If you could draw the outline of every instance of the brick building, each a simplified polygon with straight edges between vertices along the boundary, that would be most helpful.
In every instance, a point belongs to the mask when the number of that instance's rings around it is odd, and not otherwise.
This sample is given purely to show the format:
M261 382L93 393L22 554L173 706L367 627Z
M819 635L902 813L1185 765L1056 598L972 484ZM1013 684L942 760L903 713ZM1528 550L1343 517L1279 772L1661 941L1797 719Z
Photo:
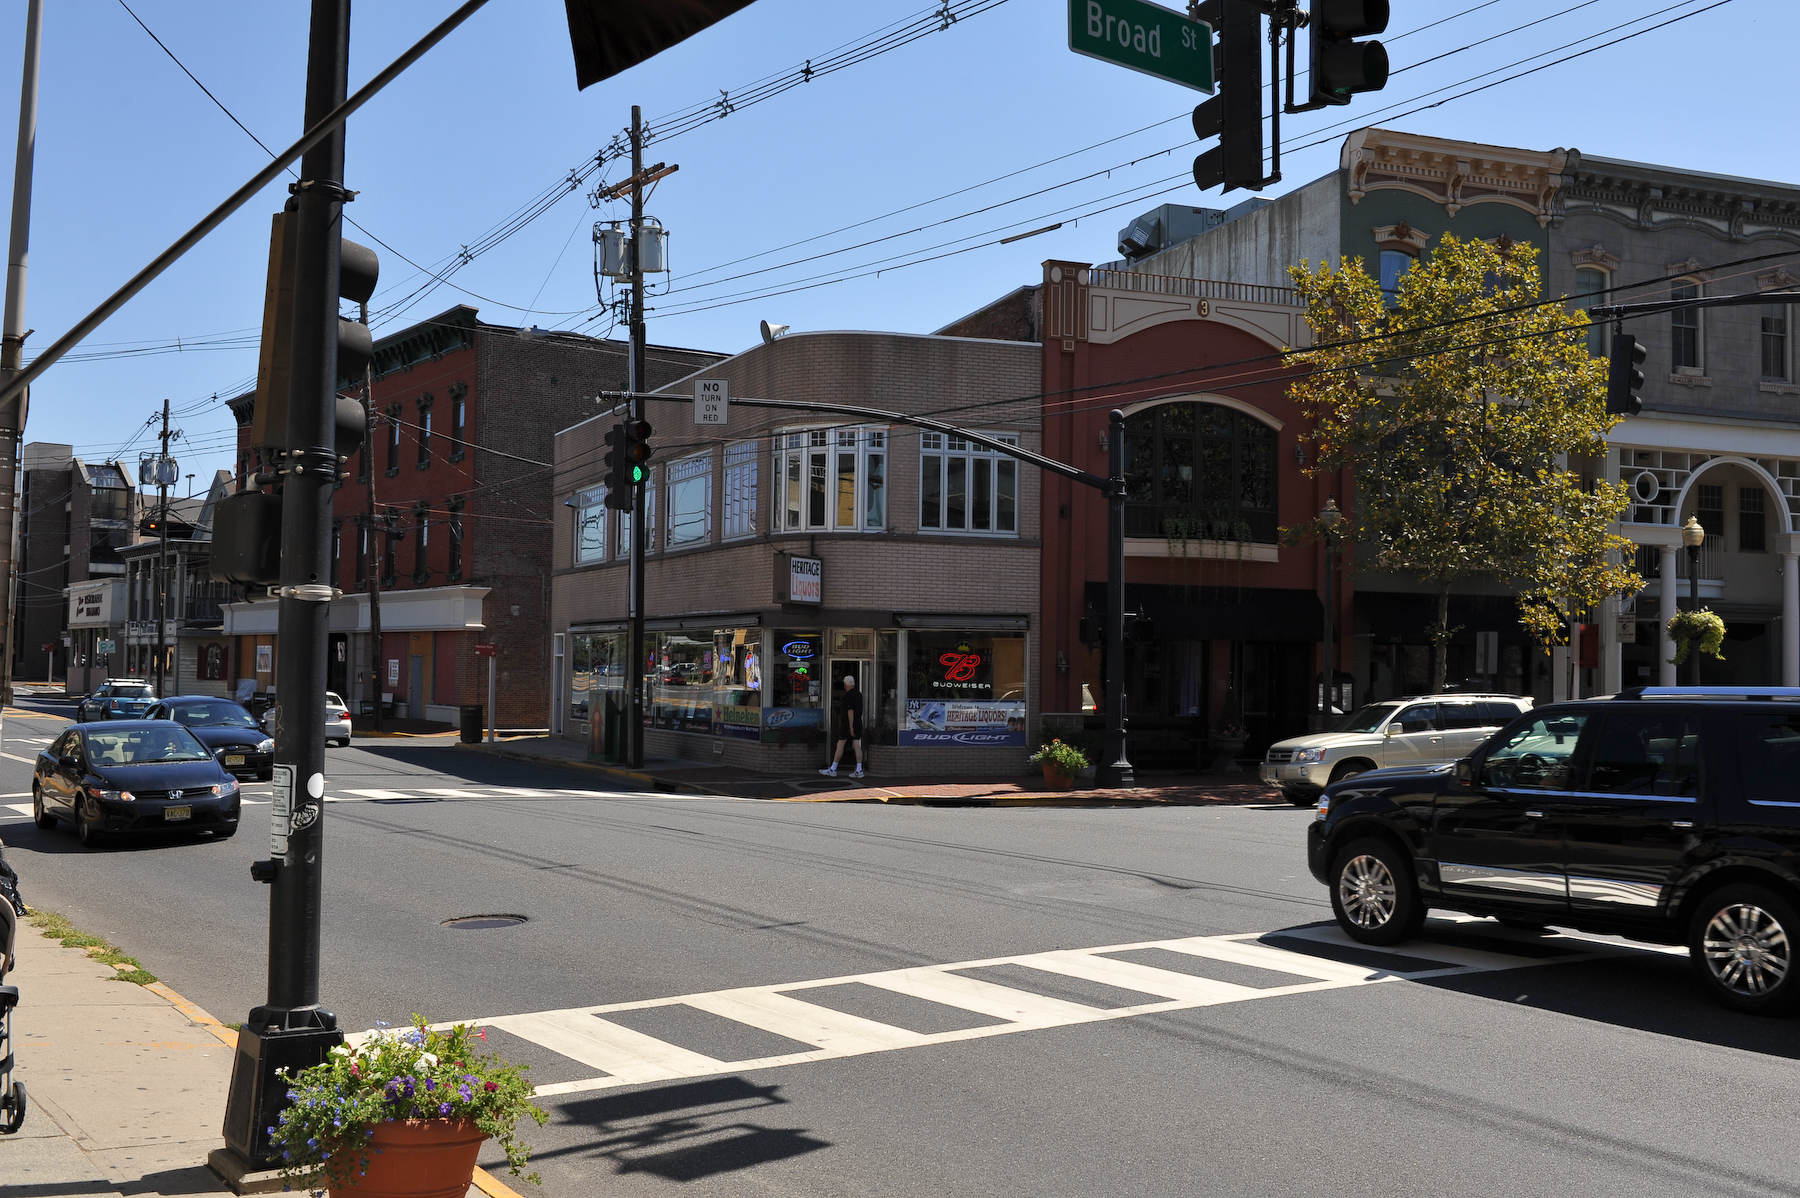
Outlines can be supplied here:
M592 414L597 392L626 386L625 345L578 334L486 325L471 307L459 306L375 342L372 429L334 498L334 584L344 592L329 612L329 683L360 712L382 697L400 715L450 722L459 703L486 703L486 665L473 655L477 640L499 644L498 723L505 727L545 727L549 719L550 649L546 641L555 485L551 461L554 431ZM229 604L224 630L235 639L234 678L255 678L258 691L274 690L275 603ZM678 378L722 355L652 345L647 351L647 381L653 386ZM257 472L249 437L254 395L230 401L239 423L239 486ZM370 576L379 561L382 645L370 644Z
M71 445L35 442L23 446L19 506L19 590L13 650L14 677L24 682L66 677L72 693L84 693L107 676L113 655L99 651L103 642L120 640L125 621L122 601L115 621L112 601L127 570L118 551L137 541L138 495L123 462L89 463L75 456ZM71 588L88 597L71 627Z
M1032 680L1039 649L1040 476L1036 470L958 439L900 423L742 406L745 397L848 404L939 417L1038 450L1038 347L1013 341L866 332L795 333L707 367L703 377L727 379L734 400L727 429L694 426L691 380L667 388L670 400L649 404L657 449L648 496L646 749L650 755L715 760L768 771L822 766L847 674L864 693L869 768L876 773L1012 774L1022 771L1040 706ZM561 504L556 526L551 629L566 658L557 683L564 700L556 730L601 749L608 712L619 713L631 664L624 648L629 517L605 508L604 434L617 417L604 414L565 429L555 439Z

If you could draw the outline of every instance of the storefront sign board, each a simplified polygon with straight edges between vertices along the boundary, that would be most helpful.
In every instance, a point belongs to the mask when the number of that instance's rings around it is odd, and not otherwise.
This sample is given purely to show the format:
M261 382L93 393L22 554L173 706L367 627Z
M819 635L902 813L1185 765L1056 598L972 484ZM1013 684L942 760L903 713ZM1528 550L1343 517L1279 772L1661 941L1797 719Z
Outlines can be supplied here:
M905 725L898 733L899 745L980 746L1025 746L1026 703L1019 701L969 702L926 700L908 700Z
M780 603L823 605L823 563L821 559L777 552L775 575L775 602Z

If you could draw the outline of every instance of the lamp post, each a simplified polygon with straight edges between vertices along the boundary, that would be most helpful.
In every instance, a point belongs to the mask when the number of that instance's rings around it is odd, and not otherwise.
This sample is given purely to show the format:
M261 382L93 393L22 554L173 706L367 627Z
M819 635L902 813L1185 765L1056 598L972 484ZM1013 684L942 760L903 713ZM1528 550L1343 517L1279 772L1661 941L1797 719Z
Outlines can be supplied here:
M1319 514L1319 522L1324 531L1324 557L1323 598L1324 610L1322 644L1321 691L1319 713L1319 732L1330 731L1332 724L1332 693L1335 677L1333 646L1334 640L1333 581L1335 570L1335 541L1343 516L1333 498L1329 498Z
M1699 611L1698 578L1700 551L1706 536L1705 529L1692 514L1689 520L1681 529L1682 541L1687 550L1690 584L1690 611ZM1689 644L1689 684L1695 686L1700 685L1699 668L1699 654L1697 648Z

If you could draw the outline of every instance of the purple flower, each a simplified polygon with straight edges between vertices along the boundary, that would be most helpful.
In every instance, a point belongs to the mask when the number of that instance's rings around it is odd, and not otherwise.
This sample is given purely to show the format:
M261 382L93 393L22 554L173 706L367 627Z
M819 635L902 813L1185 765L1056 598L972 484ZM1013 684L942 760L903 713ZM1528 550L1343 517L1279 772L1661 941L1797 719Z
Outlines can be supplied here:
M436 1079L427 1078L425 1084L428 1091L435 1091L437 1087Z
M439 1105L438 1111L440 1115L445 1116L449 1115L452 1109L450 1102L444 1102Z
M466 1085L458 1086L458 1092L465 1102L472 1100L472 1090Z

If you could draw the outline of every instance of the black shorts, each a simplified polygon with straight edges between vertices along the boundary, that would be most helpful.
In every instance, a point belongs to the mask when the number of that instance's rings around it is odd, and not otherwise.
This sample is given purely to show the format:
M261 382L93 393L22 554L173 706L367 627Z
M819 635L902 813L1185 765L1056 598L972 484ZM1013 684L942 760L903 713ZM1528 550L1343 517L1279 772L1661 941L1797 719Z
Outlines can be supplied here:
M848 716L840 716L837 722L837 740L860 740L862 730L860 720L857 724L855 733L851 732L851 724Z

